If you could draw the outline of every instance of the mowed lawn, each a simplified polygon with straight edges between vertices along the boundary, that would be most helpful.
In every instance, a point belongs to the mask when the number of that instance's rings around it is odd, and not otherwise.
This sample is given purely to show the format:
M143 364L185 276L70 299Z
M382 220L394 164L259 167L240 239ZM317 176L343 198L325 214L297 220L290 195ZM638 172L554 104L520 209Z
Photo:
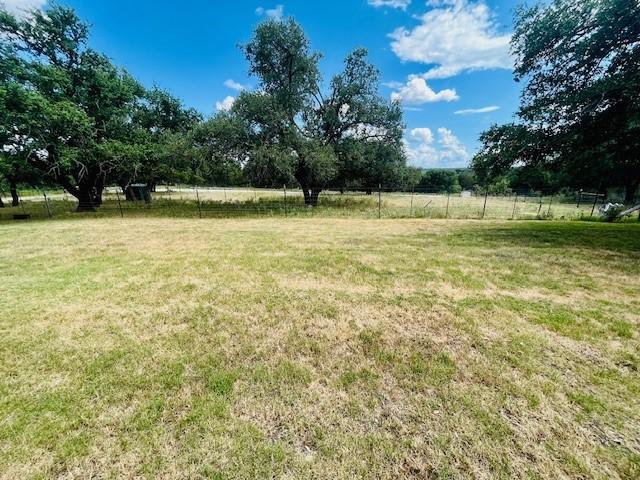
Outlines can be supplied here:
M0 478L299 479L382 478L640 478L640 224L608 224L577 222L530 222L316 219L247 220L95 219L0 225Z

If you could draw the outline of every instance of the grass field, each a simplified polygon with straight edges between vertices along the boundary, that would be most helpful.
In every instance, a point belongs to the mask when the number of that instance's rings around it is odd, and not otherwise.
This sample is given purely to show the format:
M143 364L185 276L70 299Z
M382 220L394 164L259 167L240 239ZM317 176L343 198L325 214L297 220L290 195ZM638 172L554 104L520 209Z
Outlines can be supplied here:
M238 188L201 188L159 187L151 204L126 202L122 195L118 196L115 188L108 189L103 196L104 202L97 212L79 215L75 211L78 204L73 197L60 192L49 192L46 204L42 193L32 192L22 198L22 205L11 208L6 198L7 207L0 210L0 220L11 221L14 214L28 214L35 219L49 218L106 217L121 217L220 218L277 216L306 217L393 218L468 219L574 219L591 217L592 213L599 215L593 204L593 197L587 197L578 205L575 199L558 196L490 196L486 199L481 195L463 196L459 194L435 194L396 192L366 195L362 192L350 192L342 194L336 191L325 191L321 194L318 208L305 208L302 191L295 190L278 190Z
M630 223L368 220L330 218L205 220L124 218L2 224L0 232L0 478L335 479L360 478L556 478L638 479L640 470L640 225Z

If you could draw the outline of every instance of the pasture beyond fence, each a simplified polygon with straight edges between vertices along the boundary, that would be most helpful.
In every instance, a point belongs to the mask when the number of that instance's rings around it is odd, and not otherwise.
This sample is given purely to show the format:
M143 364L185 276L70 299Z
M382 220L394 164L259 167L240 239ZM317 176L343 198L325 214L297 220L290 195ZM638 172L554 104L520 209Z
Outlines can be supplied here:
M292 217L323 216L369 218L514 219L577 219L597 216L599 207L605 200L604 196L582 192L566 195L525 192L514 192L502 195L472 192L446 193L423 190L400 192L380 187L363 190L322 190L317 207L311 208L305 205L302 190L285 188L277 190L272 189L177 186L159 186L153 194L151 203L127 201L119 188L111 187L104 191L102 204L93 212L76 213L77 200L62 190L33 190L20 193L19 206L11 206L10 199L3 195L5 208L0 208L0 220L69 218L78 217L130 217L151 216L197 218L214 218L275 216Z

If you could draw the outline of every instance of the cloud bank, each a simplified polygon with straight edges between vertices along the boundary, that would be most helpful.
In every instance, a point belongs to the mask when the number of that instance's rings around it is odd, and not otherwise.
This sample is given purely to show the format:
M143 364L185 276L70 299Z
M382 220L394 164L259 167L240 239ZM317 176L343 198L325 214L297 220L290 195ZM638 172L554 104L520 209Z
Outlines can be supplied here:
M433 8L419 17L420 24L412 29L398 28L390 36L392 40L391 47L395 54L403 61L409 61L436 66L420 76L425 79L439 79L451 77L467 71L493 69L513 69L513 62L508 50L512 34L501 33L493 14L484 2L474 3L464 0L433 0L427 3Z

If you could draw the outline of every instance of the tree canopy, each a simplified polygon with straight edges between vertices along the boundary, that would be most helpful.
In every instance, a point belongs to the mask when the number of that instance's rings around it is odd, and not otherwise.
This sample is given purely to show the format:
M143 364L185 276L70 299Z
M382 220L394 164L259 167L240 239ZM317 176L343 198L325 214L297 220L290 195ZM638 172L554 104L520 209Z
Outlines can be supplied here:
M512 42L516 80L525 82L517 123L493 127L482 135L483 148L474 160L474 166L480 177L495 176L514 165L537 165L566 173L567 181L574 186L589 186L603 190L612 186L625 186L627 201L632 201L640 183L640 41L640 4L635 0L556 0L531 7L520 7L516 13L516 27Z
M206 120L195 110L186 108L171 94L155 87L147 88L88 44L90 28L71 8L55 5L18 17L0 9L0 143L0 176L10 184L16 203L18 183L37 185L49 183L61 186L79 200L79 210L92 210L100 206L105 185L119 185L125 192L132 182L142 181L152 186L159 182L238 183L246 181L258 186L300 185L308 205L316 205L322 188L369 188L382 182L386 186L403 185L410 176L401 141L403 129L401 107L379 96L379 71L368 62L365 49L355 49L345 60L343 69L325 86L318 66L322 55L313 51L300 25L292 19L266 21L258 25L251 40L242 47L251 74L259 81L256 91L243 91L229 112L221 112Z
M284 21L268 20L258 26L252 39L244 48L250 71L259 81L258 89L254 92L243 92L236 101L226 121L236 122L245 134L231 136L239 141L246 154L247 170L262 184L294 179L302 189L307 205L316 205L320 191L329 186L359 185L368 187L381 182L388 183L398 179L406 165L401 139L403 129L400 105L384 100L378 93L379 72L367 60L367 51L358 48L346 57L343 71L334 77L327 89L323 88L318 64L321 55L312 51L301 27L292 18Z

